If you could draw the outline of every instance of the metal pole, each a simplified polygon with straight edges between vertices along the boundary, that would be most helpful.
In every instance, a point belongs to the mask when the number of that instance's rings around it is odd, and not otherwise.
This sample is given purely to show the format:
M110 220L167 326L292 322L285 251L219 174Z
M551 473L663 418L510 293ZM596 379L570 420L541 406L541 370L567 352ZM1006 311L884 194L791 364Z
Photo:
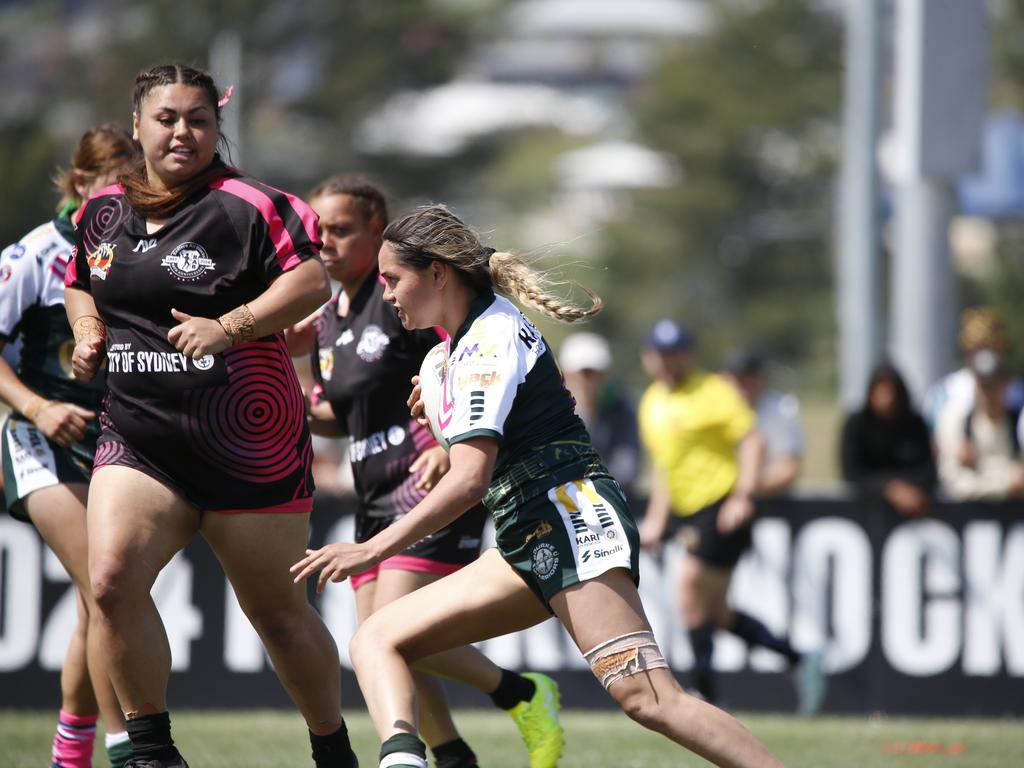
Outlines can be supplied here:
M879 358L882 348L882 318L879 279L879 225L876 150L879 128L881 0L847 0L845 22L846 27L842 155L840 167L837 219L837 298L840 342L839 361L839 400L844 409L853 409L862 402L870 370Z

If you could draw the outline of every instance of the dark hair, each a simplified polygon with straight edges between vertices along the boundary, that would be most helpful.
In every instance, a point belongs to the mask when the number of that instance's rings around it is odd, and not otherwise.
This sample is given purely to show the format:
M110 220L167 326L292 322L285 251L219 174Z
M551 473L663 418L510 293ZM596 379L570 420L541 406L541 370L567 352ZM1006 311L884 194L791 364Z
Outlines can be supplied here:
M896 412L899 417L908 416L912 411L912 405L908 389L904 379L896 367L890 363L884 362L876 366L870 376L864 406L865 412L872 412L870 401L872 393L880 383L887 382L893 384L896 394Z
M175 212L193 193L230 172L216 157L211 165L182 184L168 191L156 190L149 182L144 159L139 161L131 171L120 179L125 189L125 195L132 207L145 217L164 218ZM200 89L208 100L214 112L218 128L221 123L218 91L210 73L182 64L159 65L139 73L135 79L132 94L132 108L135 115L140 115L143 100L155 88L166 85L181 84Z
M382 189L361 174L342 174L330 177L319 183L309 194L309 200L319 197L338 195L344 195L351 198L353 204L361 214L365 223L372 225L376 224L382 230L387 226L389 219L386 197Z
M76 184L86 181L90 183L100 177L140 159L141 154L139 145L132 138L129 132L115 123L108 122L87 130L81 137L72 155L69 167L58 171L53 180L61 195L57 210L62 210L69 205L79 206L83 202L76 188Z
M456 269L470 287L478 293L496 289L551 317L566 322L574 322L595 314L601 310L603 302L599 296L580 286L592 301L589 308L577 307L551 293L551 281L541 272L534 269L514 254L497 251L482 244L478 235L444 205L420 206L389 224L383 234L383 239L390 244L400 262L419 271L426 269L434 261L443 262Z

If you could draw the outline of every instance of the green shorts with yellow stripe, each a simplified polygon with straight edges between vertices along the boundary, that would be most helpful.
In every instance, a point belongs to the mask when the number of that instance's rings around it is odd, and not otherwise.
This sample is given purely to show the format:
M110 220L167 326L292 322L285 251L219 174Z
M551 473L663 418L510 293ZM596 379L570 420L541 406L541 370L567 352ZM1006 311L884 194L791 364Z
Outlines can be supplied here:
M550 611L550 599L560 591L616 568L626 568L635 583L639 583L639 535L620 486L611 476L597 475L563 483L518 504L511 513L496 519L496 537L499 551Z

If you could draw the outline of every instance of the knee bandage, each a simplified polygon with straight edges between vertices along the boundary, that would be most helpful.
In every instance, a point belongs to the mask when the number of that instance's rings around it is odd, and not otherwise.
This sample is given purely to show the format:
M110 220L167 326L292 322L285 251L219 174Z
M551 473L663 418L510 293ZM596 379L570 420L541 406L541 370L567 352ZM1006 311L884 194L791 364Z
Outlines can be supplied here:
M630 676L656 668L667 668L668 664L662 655L651 631L639 631L622 635L600 644L584 654L586 659L595 675L606 689L613 683Z

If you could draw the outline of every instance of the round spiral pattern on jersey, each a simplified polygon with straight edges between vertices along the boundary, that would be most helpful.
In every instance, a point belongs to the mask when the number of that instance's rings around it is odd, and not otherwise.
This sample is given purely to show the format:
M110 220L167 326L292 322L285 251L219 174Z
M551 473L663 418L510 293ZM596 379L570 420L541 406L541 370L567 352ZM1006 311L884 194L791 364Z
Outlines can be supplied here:
M283 346L275 341L250 343L222 352L228 375L228 385L207 389L194 390L186 395L184 421L186 432L198 452L212 464L236 478L257 483L270 483L288 477L303 465L303 454L300 442L305 422L303 397L291 364L283 352Z
M116 227L123 220L125 213L124 203L121 198L108 198L97 211L85 220L82 232L82 241L87 254L92 252L111 235Z

